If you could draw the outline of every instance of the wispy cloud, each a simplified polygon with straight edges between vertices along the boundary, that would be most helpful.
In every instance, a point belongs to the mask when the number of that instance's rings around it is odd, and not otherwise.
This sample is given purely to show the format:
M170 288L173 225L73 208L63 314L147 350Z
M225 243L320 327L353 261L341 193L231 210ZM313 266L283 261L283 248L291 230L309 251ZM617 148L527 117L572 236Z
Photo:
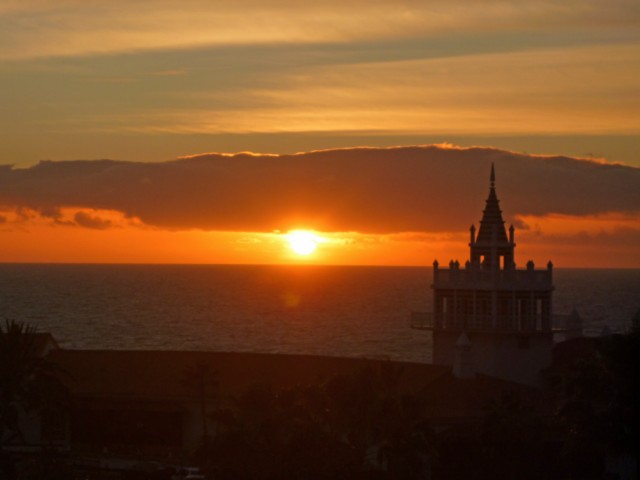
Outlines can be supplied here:
M506 137L583 135L568 148L543 150L574 154L588 152L635 163L632 135L639 135L640 64L639 7L636 0L515 1L511 0L398 1L330 0L302 3L289 0L157 1L11 0L0 3L0 33L1 157L28 165L42 158L167 158L196 150L259 150L285 152L329 146L368 144L389 145L452 139L472 146L469 136L484 135L484 143L531 151L535 138L513 143ZM610 141L613 135L628 136L619 143Z
M497 53L418 60L407 60L304 67L266 74L262 84L223 87L218 91L201 89L173 92L164 105L141 107L139 111L108 114L102 111L81 116L68 128L82 130L175 134L193 134L265 132L372 132L464 134L583 133L638 133L640 128L637 117L640 106L640 45L556 48L514 53Z
M68 0L51 1L26 0L4 2L0 8L0 58L5 59L103 54L162 49L189 48L217 45L302 42L342 42L360 39L396 38L456 32L510 30L543 30L598 27L612 28L637 27L639 15L637 3L632 1L572 0L561 3L545 0L527 2L496 0L481 2L462 0L444 2L409 0L398 2L360 0L347 2L332 0L304 3L287 0L265 2L256 0L220 1L216 2L167 0L156 2L114 0L107 2Z

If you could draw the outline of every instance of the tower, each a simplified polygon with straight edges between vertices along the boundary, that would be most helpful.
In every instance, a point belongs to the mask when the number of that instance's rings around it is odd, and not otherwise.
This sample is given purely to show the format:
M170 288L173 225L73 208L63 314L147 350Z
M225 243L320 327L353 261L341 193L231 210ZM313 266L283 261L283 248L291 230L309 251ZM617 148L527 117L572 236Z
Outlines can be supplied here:
M477 233L474 224L470 228L470 257L463 267L456 261L451 261L448 268L441 268L436 259L433 272L433 311L429 329L433 331L433 364L454 365L456 358L456 344L462 335L468 340L470 360L476 372L528 384L538 384L540 370L550 365L553 340L552 324L552 279L553 267L550 261L545 269L537 269L531 260L526 265L526 269L518 270L515 264L515 238L513 225L506 231L495 187L495 172L493 164L491 168L489 193Z

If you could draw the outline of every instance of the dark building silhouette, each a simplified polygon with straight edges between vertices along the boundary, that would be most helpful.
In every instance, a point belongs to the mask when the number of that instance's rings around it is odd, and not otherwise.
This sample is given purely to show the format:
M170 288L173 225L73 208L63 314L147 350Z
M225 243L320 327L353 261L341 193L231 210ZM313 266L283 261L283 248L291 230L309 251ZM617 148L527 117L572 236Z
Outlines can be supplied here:
M532 261L528 261L525 269L517 269L515 262L515 232L512 224L507 233L495 187L495 169L491 166L490 189L477 234L474 224L470 229L470 257L463 266L457 261L450 261L448 268L442 268L436 260L433 265L433 314L414 314L413 326L433 331L433 363L439 365L452 365L457 376L471 377L477 372L529 384L537 384L540 370L550 365L553 340L552 317L553 266L550 261L545 269L536 269Z

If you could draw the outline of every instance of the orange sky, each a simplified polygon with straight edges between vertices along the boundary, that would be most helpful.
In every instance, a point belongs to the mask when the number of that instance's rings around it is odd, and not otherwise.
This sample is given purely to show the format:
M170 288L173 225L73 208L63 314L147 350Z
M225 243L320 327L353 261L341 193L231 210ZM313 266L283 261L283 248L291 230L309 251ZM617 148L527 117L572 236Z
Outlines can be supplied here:
M451 259L468 259L467 233L433 235L431 239L424 235L370 235L354 233L332 233L314 232L323 240L314 252L306 256L297 254L291 249L286 234L277 233L178 231L161 230L147 227L129 226L105 230L85 229L56 225L32 224L11 232L3 231L0 262L76 262L99 263L218 263L247 264L280 263L366 265L431 265L434 259L447 263ZM558 267L603 267L640 268L636 246L632 245L610 247L601 241L587 241L582 245L536 239L534 235L518 235L517 239L516 258L521 267L531 258L541 265L552 259ZM596 220L574 220L571 228L576 234L594 228L605 232L614 223L606 219ZM557 220L551 219L547 224L543 219L538 223L541 228L553 227Z
M479 221L488 189L487 172L492 160L498 165L498 191L506 221L517 225L517 263L554 261L558 266L640 267L640 217L640 11L635 0L529 0L451 0L353 1L187 0L141 1L25 0L0 3L0 262L300 263L407 265L430 265L434 259L467 258L467 228ZM313 229L321 240L311 255L294 254L284 234L293 229ZM399 145L436 145L432 150L398 149ZM265 152L270 155L236 155L232 152Z

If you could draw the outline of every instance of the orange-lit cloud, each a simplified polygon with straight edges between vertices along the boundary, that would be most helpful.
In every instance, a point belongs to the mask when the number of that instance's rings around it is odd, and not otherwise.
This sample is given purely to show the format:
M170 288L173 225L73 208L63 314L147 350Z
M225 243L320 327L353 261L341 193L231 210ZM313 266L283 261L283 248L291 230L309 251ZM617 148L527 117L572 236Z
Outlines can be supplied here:
M573 265L587 264L602 267L612 265L624 267L633 267L638 265L638 245L640 245L640 219L637 214L603 213L605 214L579 216L552 214L539 216L529 215L515 218L519 229L516 233L516 242L519 246L522 261L531 258L557 257Z
M518 228L522 230L528 239L539 235L558 237L575 237L582 239L589 237L608 236L613 237L619 233L640 228L639 218L635 215L614 213L609 214L576 216L556 214L551 214L542 216L526 215L516 216L515 221Z
M38 208L33 208L25 206L19 206L1 212L5 230L12 227L23 230L31 228L63 226L70 227L76 227L99 230L115 228L141 227L145 226L138 219L125 217L121 211L77 207L58 207L46 206Z

